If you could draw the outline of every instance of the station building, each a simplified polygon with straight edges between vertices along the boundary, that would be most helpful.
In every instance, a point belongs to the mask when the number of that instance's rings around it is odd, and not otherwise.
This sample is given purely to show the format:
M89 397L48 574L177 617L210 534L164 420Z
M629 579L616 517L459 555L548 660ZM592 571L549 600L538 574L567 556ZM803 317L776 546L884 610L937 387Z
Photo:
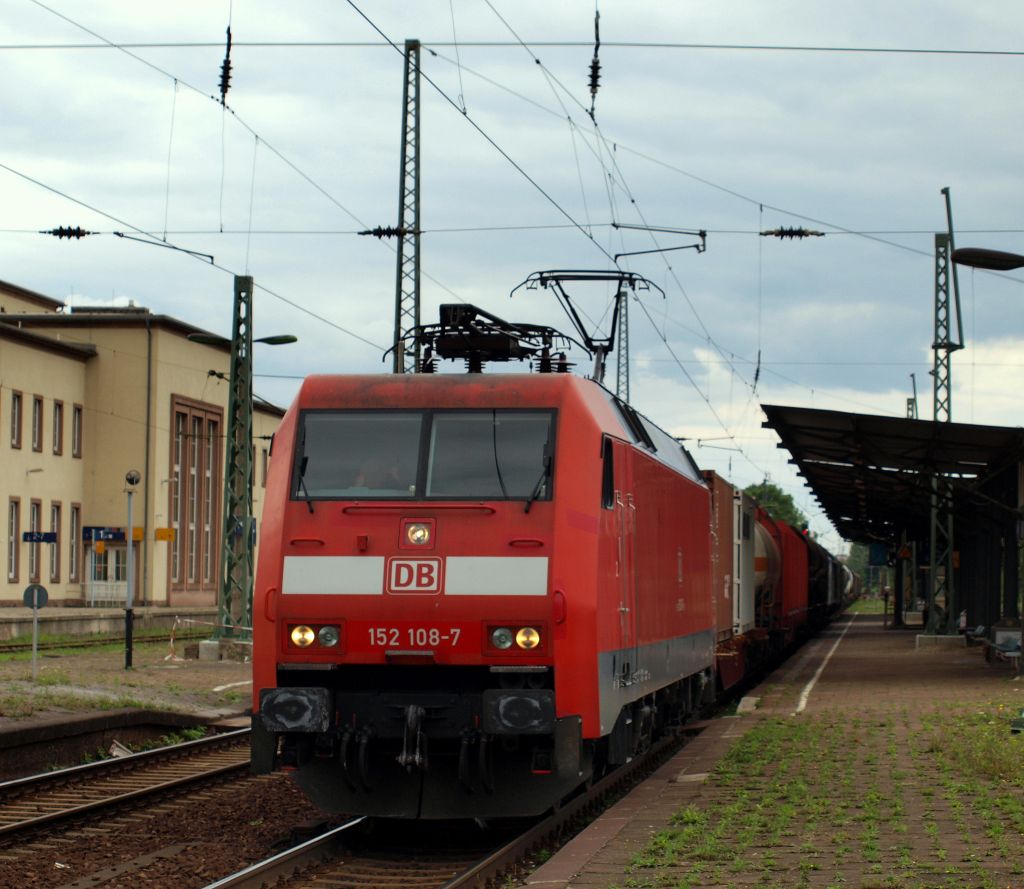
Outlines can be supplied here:
M49 606L126 606L128 546L133 546L134 606L215 607L219 589L226 420L229 392L230 347L191 343L189 334L209 332L141 307L113 308L72 307L48 297L0 280L0 493L5 507L2 605L22 605L25 587L36 582L47 588ZM284 411L256 400L253 417L254 515L259 527L271 439ZM25 542L25 532L43 532L47 542ZM130 490L125 477L132 469L140 474L139 483ZM128 490L132 492L132 529L128 528Z

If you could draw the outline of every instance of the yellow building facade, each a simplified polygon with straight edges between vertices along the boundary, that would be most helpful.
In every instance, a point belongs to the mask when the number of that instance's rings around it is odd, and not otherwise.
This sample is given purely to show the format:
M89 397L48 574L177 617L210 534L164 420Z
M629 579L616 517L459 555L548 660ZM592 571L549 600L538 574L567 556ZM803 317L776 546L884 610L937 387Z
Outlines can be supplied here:
M42 583L53 606L125 605L128 586L128 545L132 546L134 605L190 607L216 605L220 580L225 444L230 348L189 342L189 334L208 333L176 319L135 307L108 309L69 307L43 295L0 281L0 493L6 510L2 605L21 605L28 584ZM271 436L284 411L257 400L253 415L253 512L259 526ZM139 472L138 485L128 485L126 475ZM130 497L133 531L127 528Z

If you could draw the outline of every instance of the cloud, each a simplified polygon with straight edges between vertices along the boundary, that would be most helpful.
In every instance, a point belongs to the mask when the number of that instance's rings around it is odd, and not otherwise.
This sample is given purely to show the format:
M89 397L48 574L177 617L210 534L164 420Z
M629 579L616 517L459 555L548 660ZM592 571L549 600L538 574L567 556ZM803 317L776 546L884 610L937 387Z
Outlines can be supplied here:
M914 372L925 405L933 335L934 234L947 224L940 188L951 185L959 244L1021 251L1019 147L1023 143L1014 57L654 48L655 42L988 49L1020 42L1009 1L823 4L807 0L680 5L638 0L601 9L602 79L596 102L600 139L586 115L594 8L534 1L494 4L543 68L484 3L411 5L387 0L365 10L393 40L422 39L422 68L522 170L518 170L424 79L421 86L422 318L433 321L440 303L463 298L510 319L569 326L550 292L509 292L537 268L609 268L611 254L680 246L686 238L610 228L611 221L708 229L707 253L681 251L626 257L621 262L665 288L631 310L632 396L660 425L703 442L695 453L752 481L765 472L807 497L757 416L760 400L902 414ZM379 372L381 350L361 341L390 345L396 272L394 246L351 232L398 222L402 58L386 46L244 46L245 41L376 41L375 32L347 5L311 0L298 12L259 0L232 9L233 71L228 112L215 101L228 13L220 6L194 2L142 10L121 0L54 7L116 42L215 44L132 48L149 65L115 49L0 50L5 93L0 162L38 183L0 169L0 253L4 279L59 298L69 294L107 304L111 293L216 332L229 333L233 273L254 275L257 333L296 333L303 346L260 351L256 370L282 377L329 371ZM961 271L961 296L970 348L954 356L954 411L1017 425L1023 413L1002 379L1015 379L1011 351L1024 334L1019 280ZM0 24L4 44L91 42L95 38L31 4ZM217 267L182 253L118 239L109 232L133 227L216 258ZM828 232L824 238L783 241L759 237L760 229L802 225ZM106 233L71 244L34 233L62 225L79 225ZM257 377L281 403L291 399L296 383ZM588 317L605 317L610 293L585 297Z

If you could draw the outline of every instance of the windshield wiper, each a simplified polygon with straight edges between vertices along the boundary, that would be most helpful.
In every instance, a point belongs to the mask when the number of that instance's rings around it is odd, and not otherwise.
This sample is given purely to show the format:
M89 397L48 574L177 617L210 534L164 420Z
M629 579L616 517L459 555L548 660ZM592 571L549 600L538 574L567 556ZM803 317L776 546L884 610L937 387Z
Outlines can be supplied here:
M308 465L308 456L304 456L301 461L298 480L302 492L305 496L310 515L314 513L314 507L304 480L304 476Z
M524 513L529 513L533 502L539 497L551 475L552 456L546 452L543 459L543 470L526 502L524 506Z

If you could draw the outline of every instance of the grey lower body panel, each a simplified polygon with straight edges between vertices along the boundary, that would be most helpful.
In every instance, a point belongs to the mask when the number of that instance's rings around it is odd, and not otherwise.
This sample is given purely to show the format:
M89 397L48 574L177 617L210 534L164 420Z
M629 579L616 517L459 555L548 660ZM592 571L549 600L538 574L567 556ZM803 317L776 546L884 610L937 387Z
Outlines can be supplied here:
M714 660L714 634L710 629L690 635L598 654L598 685L600 700L601 733L606 734L611 731L622 708L627 705L670 684L712 668Z

